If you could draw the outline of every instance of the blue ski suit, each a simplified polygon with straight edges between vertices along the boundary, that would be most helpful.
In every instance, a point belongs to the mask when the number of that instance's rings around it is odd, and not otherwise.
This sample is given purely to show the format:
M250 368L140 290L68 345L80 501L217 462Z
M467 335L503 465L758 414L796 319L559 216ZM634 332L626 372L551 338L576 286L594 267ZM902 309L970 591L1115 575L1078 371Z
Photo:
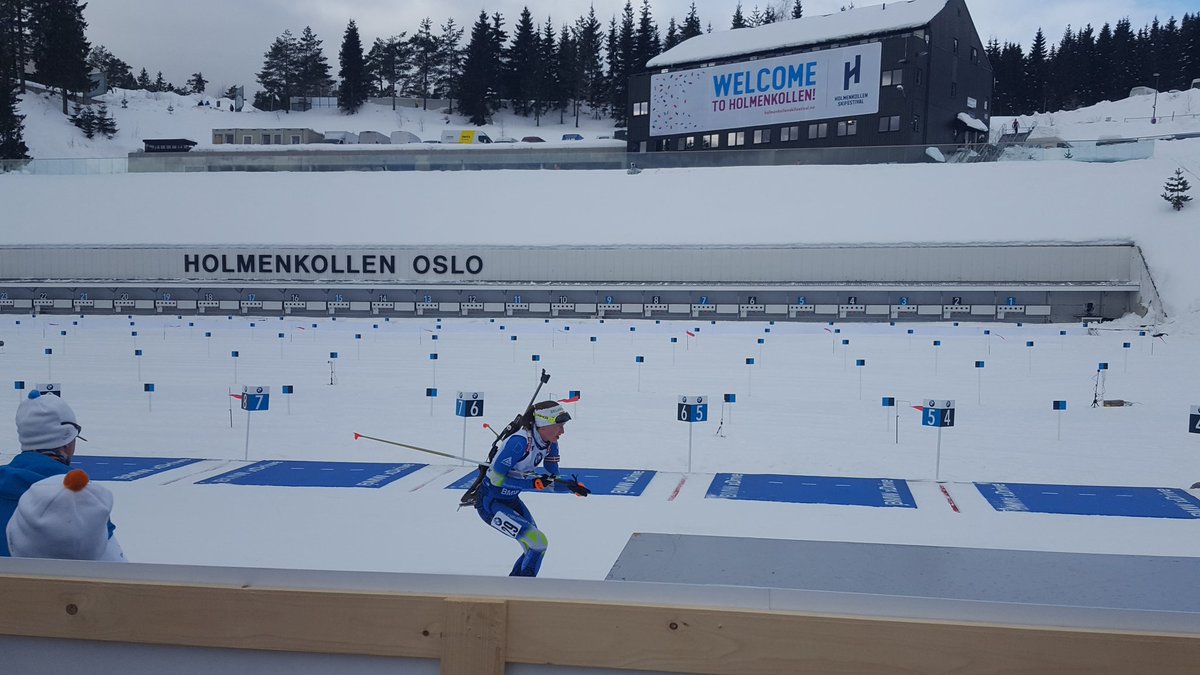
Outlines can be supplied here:
M569 488L561 484L544 480L546 475L557 476L559 460L559 443L545 444L536 432L527 429L522 433L512 435L496 455L485 474L480 490L480 498L477 510L481 518L492 527L521 544L523 552L513 566L510 576L537 576L548 542L546 535L537 528L537 524L520 497L521 491L538 489L555 492L571 492ZM534 470L540 463L544 468L546 473L539 473ZM539 489L535 483L540 483L544 486Z

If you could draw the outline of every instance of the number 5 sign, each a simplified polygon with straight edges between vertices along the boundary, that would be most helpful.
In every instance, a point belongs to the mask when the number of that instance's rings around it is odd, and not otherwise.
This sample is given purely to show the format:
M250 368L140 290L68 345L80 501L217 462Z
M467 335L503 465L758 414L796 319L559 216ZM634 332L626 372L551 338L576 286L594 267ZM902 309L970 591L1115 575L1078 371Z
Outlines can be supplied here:
M455 415L461 417L482 417L484 408L484 396L482 392L463 392L461 391L457 393Z
M677 420L690 423L707 421L708 415L708 408L707 397L703 396L680 396L677 408Z
M950 427L954 426L954 413L955 409L953 400L927 400L923 409L922 420L922 426L943 427Z

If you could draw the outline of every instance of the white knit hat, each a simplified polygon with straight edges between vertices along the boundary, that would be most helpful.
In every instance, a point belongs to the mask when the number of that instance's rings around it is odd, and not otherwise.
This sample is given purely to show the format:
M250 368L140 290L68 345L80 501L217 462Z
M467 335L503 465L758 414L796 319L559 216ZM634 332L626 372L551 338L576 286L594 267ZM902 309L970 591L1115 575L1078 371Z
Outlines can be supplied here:
M35 389L19 405L16 414L16 424L22 451L51 450L65 446L74 439L79 436L80 428L73 410L59 395L43 394Z
M7 526L6 535L11 554L15 557L97 560L113 559L106 555L109 542L108 523L114 501L111 492L101 485L91 482L84 471L76 469L64 475L51 476L35 483L20 497L17 507Z

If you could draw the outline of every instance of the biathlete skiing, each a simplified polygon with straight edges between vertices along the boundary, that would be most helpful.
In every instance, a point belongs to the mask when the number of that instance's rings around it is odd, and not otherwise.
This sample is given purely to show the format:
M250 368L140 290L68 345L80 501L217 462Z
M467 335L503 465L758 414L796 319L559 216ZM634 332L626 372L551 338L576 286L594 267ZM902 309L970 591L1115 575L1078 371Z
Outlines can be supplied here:
M548 538L538 527L532 515L520 497L522 491L533 490L564 493L569 492L585 498L591 491L573 478L558 477L560 454L558 443L571 416L555 401L544 401L536 404L521 418L520 430L509 437L487 467L480 485L476 508L481 519L495 529L520 543L523 551L513 566L509 576L536 576L548 546ZM536 470L539 465L544 469L540 472Z

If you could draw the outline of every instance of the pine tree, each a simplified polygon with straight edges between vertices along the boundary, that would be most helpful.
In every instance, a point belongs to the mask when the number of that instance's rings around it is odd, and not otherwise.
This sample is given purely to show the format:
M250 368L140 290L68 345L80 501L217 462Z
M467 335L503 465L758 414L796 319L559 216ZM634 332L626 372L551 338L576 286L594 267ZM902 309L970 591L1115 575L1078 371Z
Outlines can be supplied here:
M556 40L556 36L552 21L548 18L544 25L538 45L539 53L539 66L537 90L543 111L558 110L560 114L560 125L563 121L562 114L566 105L566 98L561 89L559 60L560 56L560 46Z
M261 110L274 110L279 109L288 110L288 99L294 92L298 76L298 70L296 60L297 44L289 29L275 39L264 56L263 69L257 74L256 79L263 88L264 96L255 95L254 106Z
M119 87L129 89L134 88L131 70L128 64L114 55L103 45L96 45L90 51L87 60L88 66L102 72L109 87Z
M803 9L802 0L794 0L790 16L791 19L798 19L803 17Z
M1046 58L1046 39L1040 26L1035 35L1026 61L1023 94L1019 109L1025 112L1045 111L1047 103L1047 79L1048 72Z
M534 26L530 10L526 6L522 11L514 29L513 40L507 51L508 56L501 96L512 100L514 113L527 117L536 107L533 103L536 93L538 50L539 36Z
M199 71L191 75L193 76L185 83L192 93L203 94L207 86L208 82Z
M464 56L461 41L464 30L456 25L453 19L448 19L441 27L441 33L438 39L438 45L437 64L435 72L435 96L450 99L451 111L453 113L453 101L457 94L459 79L462 73Z
M72 92L82 92L91 88L87 62L90 46L85 36L87 24L82 15L86 3L81 4L76 0L43 0L32 5L31 20L32 56L37 66L37 73L43 84L60 90L62 97L62 114L68 114L68 94Z
M73 111L69 118L72 124L81 130L88 139L93 139L97 130L97 119L95 113L90 106L84 106L77 102L73 106Z
M761 15L761 25L766 25L774 23L780 20L780 19L774 7L768 5Z
M2 160L17 160L28 159L28 148L23 139L23 115L18 114L17 109L19 84L14 72L15 61L0 54L0 171L6 170Z
M557 99L563 103L559 108L560 112L560 124L565 122L563 114L569 105L575 120L575 126L578 127L582 77L576 37L565 23L561 28L558 41L557 76L558 92Z
M136 80L136 88L148 91L153 87L153 83L150 79L147 71L143 66Z
M426 17L421 22L417 31L408 42L406 46L411 55L412 75L410 90L423 99L422 108L428 110L428 105L427 99L432 95L432 90L435 86L440 48L437 35L433 34L433 24L430 18Z
M700 36L703 32L700 19L694 2L690 5L688 13L685 18L680 34L680 40L681 42L693 37Z
M1183 208L1186 203L1191 201L1192 197L1186 194L1190 189L1190 185L1183 175L1182 169L1177 168L1173 176L1167 179L1162 196L1163 199L1169 202L1174 210L1179 211Z
M763 15L756 4L752 9L750 14L746 19L747 24L751 27L756 27L762 24Z
M98 110L95 116L95 131L109 139L113 138L118 131L115 119L109 114L106 103L102 102L98 105Z
M355 114L366 101L368 85L366 78L363 49L356 23L351 19L346 28L339 56L341 82L338 88L338 107L349 114Z
M743 14L741 1L739 1L736 6L732 19L731 29L740 29L749 27L749 23L746 20Z
M595 119L599 119L607 102L606 81L601 53L603 49L604 39L601 25L594 13L594 8L590 8L588 14L576 21L575 30L578 58L579 84L580 96L588 105Z
M668 27L663 39L662 47L664 52L672 48L681 42L679 31L675 18L671 17L669 20Z
M458 88L458 97L461 113L469 118L471 123L478 126L486 124L490 114L489 103L489 93L491 86L491 67L494 63L492 44L492 25L486 12L482 10L472 29L471 35L466 50L462 73Z
M157 92L165 92L170 91L172 87L164 79L162 71L158 71L156 78L152 86L152 91Z
M31 2L27 0L0 0L0 60L8 65L0 64L0 69L7 67L10 76L17 84L17 93L25 94L25 64L29 58L32 49Z
M635 68L634 59L635 59L634 20L631 2L627 0L623 10L619 31L613 30L609 36L615 34L615 45L610 41L609 47L610 57L609 85L610 89L611 115L618 125L624 126L627 122L628 92L628 81Z
M297 93L302 96L328 96L335 81L330 76L330 67L322 47L322 42L307 25L300 38L293 43L294 49L295 78Z
M633 63L631 65L631 74L645 69L647 62L661 52L659 31L652 17L649 0L643 0L634 37Z

